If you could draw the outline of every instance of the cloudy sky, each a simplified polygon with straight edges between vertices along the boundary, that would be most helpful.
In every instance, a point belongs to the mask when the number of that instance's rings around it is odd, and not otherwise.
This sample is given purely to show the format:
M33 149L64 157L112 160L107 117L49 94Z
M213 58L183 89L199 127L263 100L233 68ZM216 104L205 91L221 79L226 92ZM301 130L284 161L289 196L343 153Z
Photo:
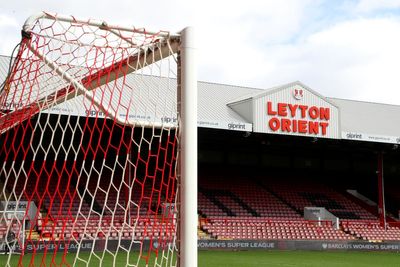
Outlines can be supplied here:
M156 29L178 31L188 25L196 26L199 54L199 80L213 82L260 88L268 88L298 80L325 96L395 104L400 105L400 86L398 80L400 76L400 0L249 0L243 1L221 0L203 0L199 1L177 0L156 0L150 1L122 0L116 1L96 0L19 0L9 1L3 0L0 10L0 54L8 56L19 40L21 27L28 16L43 10L81 17L101 19L116 24L144 27L150 30Z

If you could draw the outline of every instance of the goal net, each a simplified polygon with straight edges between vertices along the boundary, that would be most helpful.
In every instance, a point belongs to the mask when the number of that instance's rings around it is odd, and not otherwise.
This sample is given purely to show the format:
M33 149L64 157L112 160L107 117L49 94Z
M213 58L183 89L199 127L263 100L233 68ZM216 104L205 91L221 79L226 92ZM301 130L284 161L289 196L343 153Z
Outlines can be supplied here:
M185 139L185 116L196 113L183 109L197 106L184 104L185 84L196 84L185 76L189 56L184 47L184 34L174 34L164 31L150 32L143 28L114 26L102 21L81 19L56 14L42 13L28 19L23 27L21 43L0 93L0 182L2 199L5 203L25 201L37 207L35 214L25 212L24 220L31 222L26 228L19 263L27 262L32 266L183 266L182 259L195 258L185 255L182 248L189 228L183 224L186 194L180 192L194 192L190 190L180 190L187 172L184 161L186 150L181 148L183 144L193 142ZM191 204L191 223L196 215L195 201ZM197 183L196 169L192 169L193 183ZM12 257L8 256L7 266L13 266ZM190 156L195 160L197 151ZM193 128L193 118L189 124Z
M18 254L21 252L21 248L24 247L25 235L25 228L27 223L28 223L25 219L25 211L5 209L0 209L0 253L9 254Z

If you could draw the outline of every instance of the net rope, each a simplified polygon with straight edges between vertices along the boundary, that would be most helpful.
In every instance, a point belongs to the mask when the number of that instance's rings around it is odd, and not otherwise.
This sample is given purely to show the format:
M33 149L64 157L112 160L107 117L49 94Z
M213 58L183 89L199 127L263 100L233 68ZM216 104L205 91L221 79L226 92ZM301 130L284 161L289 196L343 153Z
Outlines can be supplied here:
M178 63L177 50L178 40L165 32L149 33L144 29L111 27L107 24L62 17L56 14L47 14L33 22L29 31L24 32L18 53L0 96L0 168L1 201L4 210L19 212L23 208L25 215L17 225L25 224L24 242L16 245L15 250L21 253L16 261L11 252L8 256L6 266L42 266L177 266L177 162L178 154L177 67ZM10 228L5 229L0 227L0 238L10 232ZM25 203L24 208L18 206Z

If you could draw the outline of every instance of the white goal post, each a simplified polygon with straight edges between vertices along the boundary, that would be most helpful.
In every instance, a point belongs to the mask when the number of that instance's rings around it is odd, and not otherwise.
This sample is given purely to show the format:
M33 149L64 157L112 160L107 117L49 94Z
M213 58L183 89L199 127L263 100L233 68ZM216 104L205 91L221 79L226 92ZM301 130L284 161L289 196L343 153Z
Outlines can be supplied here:
M182 127L181 131L182 137L182 147L181 145L182 161L181 173L182 179L181 208L183 213L180 233L182 245L181 250L182 251L181 266L197 266L197 226L198 222L197 211L197 136L197 72L195 63L196 61L196 50L194 33L192 28L186 28L182 33L182 78L181 82L182 86L181 108L182 112Z

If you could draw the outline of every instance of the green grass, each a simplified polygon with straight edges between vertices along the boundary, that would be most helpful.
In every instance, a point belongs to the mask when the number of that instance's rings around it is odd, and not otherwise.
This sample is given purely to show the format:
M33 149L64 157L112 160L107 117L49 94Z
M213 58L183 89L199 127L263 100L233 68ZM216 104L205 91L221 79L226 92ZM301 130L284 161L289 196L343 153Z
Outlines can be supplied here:
M390 267L400 267L400 254L396 253L376 252L329 252L307 251L242 251L234 252L212 251L205 251L199 253L199 267L262 267L266 266L289 267L295 266L308 267L367 267L371 266Z
M371 266L390 267L400 267L400 253L372 252L322 252L300 251L241 251L235 252L213 251L199 251L198 267L262 267L266 266L289 267L297 266L312 267L367 267ZM112 266L115 259L115 266L126 266L128 254L124 253L119 253L117 257L113 257L109 254L105 255L102 266L106 267ZM67 254L66 262L62 262L62 255L57 255L53 262L53 265L51 265L51 255L48 255L45 266L63 266L67 266L67 262L72 265L73 261L73 254ZM31 259L31 255L26 255L23 260L23 266L40 266L44 254L38 254L34 261L34 265L28 265ZM0 255L0 266L6 266L7 259L5 255ZM96 267L101 265L98 259L92 259L89 266ZM10 262L10 266L18 266L18 257L13 257ZM81 258L85 260L89 259L87 253L80 253ZM137 253L130 253L130 259L137 259ZM154 266L154 256L149 261L149 266ZM141 259L139 266L146 266L145 261ZM87 266L82 261L75 266ZM136 261L130 260L131 264Z

